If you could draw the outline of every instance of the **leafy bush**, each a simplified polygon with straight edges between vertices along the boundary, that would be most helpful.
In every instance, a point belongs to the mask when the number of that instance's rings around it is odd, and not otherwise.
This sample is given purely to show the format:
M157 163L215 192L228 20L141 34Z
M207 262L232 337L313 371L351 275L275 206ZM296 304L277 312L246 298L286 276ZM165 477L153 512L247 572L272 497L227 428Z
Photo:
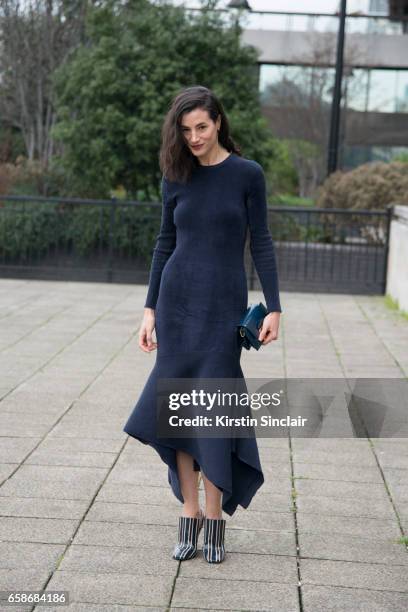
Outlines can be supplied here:
M0 250L4 259L11 262L17 259L23 263L27 262L31 259L33 252L37 256L45 255L50 248L55 245L58 238L58 215L56 205L50 204L36 203L30 208L21 203L11 202L0 203Z
M394 161L390 163L382 162L370 162L362 165L348 172L338 171L329 176L318 191L317 204L318 208L337 208L355 211L355 214L342 217L338 215L326 215L325 224L337 224L337 234L343 236L344 242L348 239L358 240L366 244L385 244L387 218L378 216L368 217L357 213L361 210L385 211L388 205L395 203L408 204L408 163Z
M318 191L317 200L317 206L325 208L338 208L358 210L379 210L384 209L390 204L395 202L408 204L408 164L403 162L369 162L347 172L337 171L329 176Z
M9 163L0 164L0 194L5 194L10 193L12 186L16 179L16 169L14 165Z
M63 174L59 168L51 165L47 168L37 160L29 160L23 156L18 156L14 164L8 163L0 164L0 194L5 195L23 195L62 196L66 193L70 196L74 195L72 191L72 184L67 185L67 177Z
M111 227L113 228L112 246L114 255L141 260L148 263L151 257L152 245L160 227L160 208L153 211L148 205L128 206L118 204L114 214L114 222L111 226L111 207L98 205L31 202L30 203L4 202L0 201L0 251L5 261L27 263L35 257L37 262L51 253L58 254L61 250L65 253L80 257L105 256L109 249Z

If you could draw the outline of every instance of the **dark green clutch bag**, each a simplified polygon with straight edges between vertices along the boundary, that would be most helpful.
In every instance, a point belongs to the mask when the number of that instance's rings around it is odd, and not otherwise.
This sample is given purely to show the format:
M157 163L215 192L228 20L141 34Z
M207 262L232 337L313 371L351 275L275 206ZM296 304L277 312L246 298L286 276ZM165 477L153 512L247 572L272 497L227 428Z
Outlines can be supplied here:
M248 350L252 347L258 350L262 346L262 342L259 341L259 330L267 313L266 307L261 303L255 305L251 305L246 312L239 324L237 325L239 336L242 346Z

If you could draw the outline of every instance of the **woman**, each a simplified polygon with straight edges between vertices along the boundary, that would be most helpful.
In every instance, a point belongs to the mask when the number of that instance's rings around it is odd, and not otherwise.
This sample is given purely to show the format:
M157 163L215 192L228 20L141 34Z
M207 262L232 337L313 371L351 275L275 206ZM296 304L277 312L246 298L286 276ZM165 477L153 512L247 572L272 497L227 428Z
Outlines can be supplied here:
M161 226L153 255L143 321L139 333L139 346L145 353L157 349L156 362L138 401L123 430L140 441L153 447L168 466L168 480L175 495L183 504L182 514L179 518L178 539L173 555L176 560L188 560L196 555L198 534L204 525L203 555L208 563L220 563L225 557L224 536L226 523L222 511L232 516L239 504L246 509L264 479L255 438L158 438L156 428L156 384L159 378L224 378L243 379L240 361L242 347L236 327L246 310L248 297L244 263L244 249L248 227L250 232L250 249L263 288L268 313L264 319L259 338L265 344L277 339L281 308L279 298L277 269L273 243L268 229L264 173L258 162L243 158L230 136L228 122L221 103L209 88L196 86L184 89L175 97L164 121L160 157L163 202ZM198 479L199 470L205 486L205 513L199 508ZM155 328L157 343L151 337Z

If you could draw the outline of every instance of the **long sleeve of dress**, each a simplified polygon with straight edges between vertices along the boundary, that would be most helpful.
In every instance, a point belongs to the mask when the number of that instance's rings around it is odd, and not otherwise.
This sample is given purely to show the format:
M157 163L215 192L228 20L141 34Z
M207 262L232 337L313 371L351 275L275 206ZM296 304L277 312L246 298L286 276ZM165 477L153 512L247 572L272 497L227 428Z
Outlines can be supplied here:
M250 250L262 287L265 298L268 313L277 311L282 312L279 295L279 290L277 266L274 245L268 226L267 210L266 189L264 173L262 168L259 164L255 162L255 167L252 173L249 187L247 200L248 220L250 232Z
M153 251L152 261L150 271L148 292L144 306L154 309L158 298L161 276L164 266L176 246L176 227L174 223L173 215L175 204L175 198L170 197L167 179L163 176L162 181L162 208L161 227L156 239L156 244Z

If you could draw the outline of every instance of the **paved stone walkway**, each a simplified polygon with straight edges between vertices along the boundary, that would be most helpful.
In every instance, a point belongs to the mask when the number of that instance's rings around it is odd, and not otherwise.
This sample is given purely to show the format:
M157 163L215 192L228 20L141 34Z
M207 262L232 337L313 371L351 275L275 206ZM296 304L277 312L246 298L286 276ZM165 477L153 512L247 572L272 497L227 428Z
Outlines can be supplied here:
M167 484L167 469L153 450L128 437L121 430L156 359L137 348L137 334L147 287L141 286L1 279L1 297L0 512L0 589L69 590L71 603L68 607L34 608L78 612L128 612L135 610L272 610L280 612L375 611L406 612L408 605L408 553L398 538L408 534L408 439L262 439L258 443L267 480L248 510L239 510L227 523L226 539L227 557L222 565L208 565L201 556L182 564L171 559L180 507ZM280 339L259 352L243 352L243 367L246 377L402 377L408 374L408 322L383 306L381 297L284 293ZM33 607L0 607L1 611L33 610ZM262 297L261 293L250 293L251 301Z

